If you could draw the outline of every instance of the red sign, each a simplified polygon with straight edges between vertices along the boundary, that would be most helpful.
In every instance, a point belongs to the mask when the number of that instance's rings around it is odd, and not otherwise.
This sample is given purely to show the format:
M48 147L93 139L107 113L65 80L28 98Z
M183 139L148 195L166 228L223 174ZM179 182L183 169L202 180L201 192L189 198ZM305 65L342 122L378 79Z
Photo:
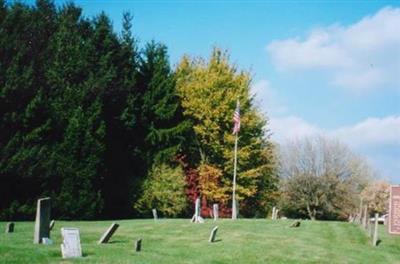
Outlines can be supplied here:
M400 234L400 186L391 186L390 192L389 211L389 233L392 234Z

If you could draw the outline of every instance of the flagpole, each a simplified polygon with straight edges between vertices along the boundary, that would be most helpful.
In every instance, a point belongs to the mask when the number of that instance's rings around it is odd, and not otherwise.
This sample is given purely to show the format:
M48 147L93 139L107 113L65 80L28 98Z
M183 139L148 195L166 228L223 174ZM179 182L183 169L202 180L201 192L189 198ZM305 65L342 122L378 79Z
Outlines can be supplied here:
M233 220L237 219L237 215L236 200L236 178L237 160L237 154L238 136L238 132L236 132L234 152L234 168L233 181L233 185L232 204L232 218Z

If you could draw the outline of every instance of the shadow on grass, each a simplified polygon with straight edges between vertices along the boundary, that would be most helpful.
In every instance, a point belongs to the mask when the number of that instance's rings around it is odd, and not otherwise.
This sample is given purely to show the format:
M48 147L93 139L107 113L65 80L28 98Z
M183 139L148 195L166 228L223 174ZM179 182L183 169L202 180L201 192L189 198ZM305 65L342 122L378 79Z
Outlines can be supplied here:
M107 243L110 244L114 244L127 243L130 241L126 240L114 240Z
M379 246L382 242L382 240L380 239L378 239L376 245L377 246Z
M215 239L213 243L221 242L223 240L221 239L216 239L216 241Z

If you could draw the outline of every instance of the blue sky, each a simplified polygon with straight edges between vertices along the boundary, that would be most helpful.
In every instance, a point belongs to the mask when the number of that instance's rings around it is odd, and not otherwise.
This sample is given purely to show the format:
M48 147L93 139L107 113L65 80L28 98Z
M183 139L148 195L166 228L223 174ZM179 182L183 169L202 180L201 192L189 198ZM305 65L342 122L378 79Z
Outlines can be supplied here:
M110 16L116 31L120 31L122 12L129 11L134 15L133 30L141 44L153 39L164 43L168 46L172 64L176 64L183 54L207 57L214 45L230 50L232 61L242 69L251 71L253 78L253 90L257 95L258 106L268 115L273 139L281 143L297 138L321 134L344 141L356 152L366 157L379 172L393 183L400 183L400 3L396 1L173 1L104 1L75 0L76 5L82 6L85 16L92 16L104 10ZM66 1L55 1L60 5Z

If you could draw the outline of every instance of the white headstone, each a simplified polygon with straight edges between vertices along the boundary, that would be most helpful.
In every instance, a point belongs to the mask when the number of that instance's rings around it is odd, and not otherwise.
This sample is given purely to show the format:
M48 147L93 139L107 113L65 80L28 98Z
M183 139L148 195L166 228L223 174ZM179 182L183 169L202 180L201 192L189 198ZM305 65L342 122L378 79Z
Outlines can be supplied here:
M213 213L214 221L218 220L219 214L219 205L217 204L213 204Z
M193 216L191 221L195 223L204 223L204 219L201 217L200 212L200 198L197 198L195 202L195 212Z
M274 220L275 219L275 215L276 207L273 207L272 212L272 214L271 219Z
M157 210L156 209L152 209L152 212L154 220L156 221L158 218Z
M69 258L82 257L82 252L81 248L80 239L79 229L77 228L61 228L61 232L63 239L63 244L62 242L61 247L62 257L65 258Z

